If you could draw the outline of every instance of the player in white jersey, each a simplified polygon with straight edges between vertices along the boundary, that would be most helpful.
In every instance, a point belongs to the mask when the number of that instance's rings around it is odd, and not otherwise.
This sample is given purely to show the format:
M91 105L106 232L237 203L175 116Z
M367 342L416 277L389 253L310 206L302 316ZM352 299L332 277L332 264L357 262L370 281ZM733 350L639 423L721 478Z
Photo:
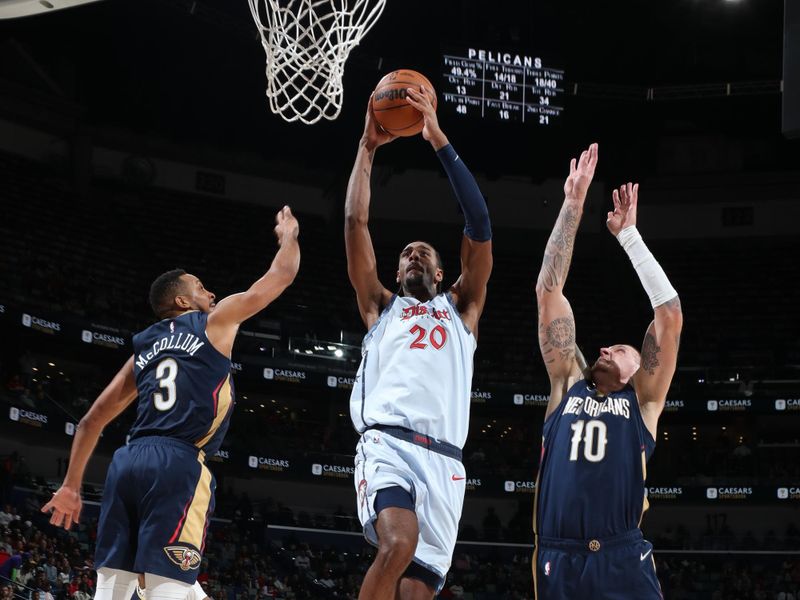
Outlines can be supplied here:
M445 293L442 289L443 272L439 253L428 243L414 240L401 251L397 275L398 293L392 293L378 281L375 256L368 228L370 193L369 177L376 148L395 139L376 125L370 104L347 192L345 236L349 276L357 295L359 310L368 331L362 346L362 359L351 398L351 417L360 437L355 460L355 481L359 514L367 540L378 547L378 553L363 582L359 598L366 600L430 600L442 588L451 561L464 497L466 475L460 454L468 432L471 381L478 322L485 302L487 282L492 268L491 229L486 204L476 183L438 125L429 90L408 90L408 101L424 115L423 138L430 142L445 168L465 218L460 277Z

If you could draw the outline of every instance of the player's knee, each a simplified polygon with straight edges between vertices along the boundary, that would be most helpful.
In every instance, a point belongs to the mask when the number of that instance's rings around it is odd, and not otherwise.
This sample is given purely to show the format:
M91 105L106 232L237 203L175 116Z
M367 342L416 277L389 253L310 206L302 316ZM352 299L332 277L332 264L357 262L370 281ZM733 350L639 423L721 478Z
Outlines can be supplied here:
M378 558L388 566L404 567L408 565L413 558L417 544L417 537L409 535L405 533L391 533L382 536L379 543Z

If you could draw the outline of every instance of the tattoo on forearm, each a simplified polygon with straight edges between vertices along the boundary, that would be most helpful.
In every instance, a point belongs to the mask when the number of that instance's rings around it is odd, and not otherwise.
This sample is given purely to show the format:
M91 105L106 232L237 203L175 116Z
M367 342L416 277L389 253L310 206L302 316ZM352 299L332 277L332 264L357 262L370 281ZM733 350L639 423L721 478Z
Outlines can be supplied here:
M654 335L652 333L648 332L645 337L642 348L641 357L642 362L641 366L649 375L654 375L656 367L658 367L660 363L658 358L658 354L661 350Z
M548 293L563 286L570 266L576 233L580 220L579 210L573 206L565 204L562 208L547 244L541 269L539 275L539 282Z
M558 358L565 360L575 355L575 328L574 317L558 317L546 325L540 324L539 328L540 344L541 351L546 364L550 364Z

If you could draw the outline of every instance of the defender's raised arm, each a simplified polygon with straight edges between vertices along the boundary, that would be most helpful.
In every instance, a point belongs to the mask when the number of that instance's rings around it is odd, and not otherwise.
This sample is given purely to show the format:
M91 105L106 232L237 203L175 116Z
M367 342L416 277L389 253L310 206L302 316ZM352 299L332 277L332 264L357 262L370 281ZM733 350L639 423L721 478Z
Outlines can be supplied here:
M654 321L649 325L641 348L641 365L633 379L645 423L655 438L658 418L661 414L676 366L679 342L683 321L681 305L677 291L673 288L664 271L644 242L636 227L638 199L638 184L628 183L613 191L614 210L607 214L607 228L618 240L629 257L651 302L654 312Z
M575 322L571 306L563 293L573 251L575 239L582 215L587 192L593 178L598 158L598 144L593 144L577 159L571 159L570 173L564 184L565 198L553 230L547 243L541 268L537 279L536 288L538 307L538 331L540 348L551 383L551 394L545 418L557 407L573 379L581 375L576 361L575 334Z

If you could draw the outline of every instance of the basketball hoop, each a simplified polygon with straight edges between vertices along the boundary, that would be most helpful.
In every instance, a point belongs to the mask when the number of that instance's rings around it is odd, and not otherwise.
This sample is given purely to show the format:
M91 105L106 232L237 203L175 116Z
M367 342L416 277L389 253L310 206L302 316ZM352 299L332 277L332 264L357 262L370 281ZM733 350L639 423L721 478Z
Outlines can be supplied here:
M333 121L341 110L343 94L342 82L344 66L349 54L376 22L384 8L386 0L248 0L252 14L258 28L266 56L267 97L271 111L289 122L298 120L306 124L313 124L324 118Z

